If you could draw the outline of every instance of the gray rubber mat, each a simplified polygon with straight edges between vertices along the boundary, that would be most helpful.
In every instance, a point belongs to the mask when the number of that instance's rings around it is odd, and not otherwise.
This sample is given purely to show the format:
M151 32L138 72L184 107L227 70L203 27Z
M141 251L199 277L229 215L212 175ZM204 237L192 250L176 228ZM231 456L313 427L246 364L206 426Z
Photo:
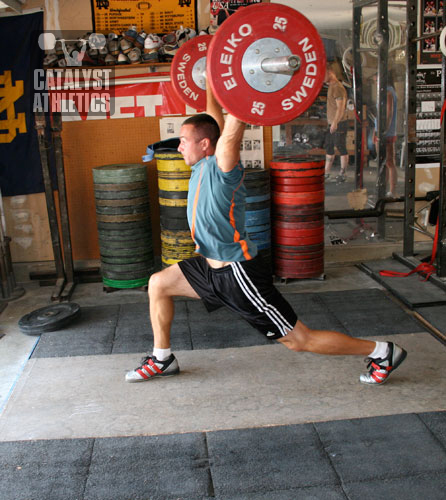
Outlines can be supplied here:
M425 307L417 308L416 311L433 326L442 333L446 335L446 305L440 305L442 306Z
M406 277L386 277L379 274L381 270L388 270L406 273L412 271L409 267L395 259L390 258L385 260L371 261L360 264L359 268L365 272L375 280L387 289L411 309L436 305L446 305L446 292L439 287L428 281L424 281L424 277L416 273Z
M149 351L153 348L153 335L149 319L148 305L143 303L108 306L83 307L81 317L63 330L43 333L32 356L37 357L56 357L107 354L138 353ZM425 328L416 321L382 291L377 289L335 292L296 294L283 294L296 311L300 320L312 329L334 330L353 336L369 337L384 336L394 334L424 332ZM200 300L176 300L175 305L175 317L172 327L171 341L173 350L215 349L220 348L245 347L270 344L275 341L269 340L237 315L223 307L209 314Z
M446 486L446 411L316 423L210 432L117 438L0 442L0 498L11 500L130 500L224 500L289 500L293 498L335 500L347 499L356 500L373 496L392 498L442 500Z

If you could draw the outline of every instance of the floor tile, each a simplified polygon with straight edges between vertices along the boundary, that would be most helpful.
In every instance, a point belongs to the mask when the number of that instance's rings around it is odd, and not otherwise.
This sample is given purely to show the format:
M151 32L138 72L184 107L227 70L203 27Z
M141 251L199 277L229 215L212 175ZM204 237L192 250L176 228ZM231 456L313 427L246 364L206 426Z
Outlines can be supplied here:
M189 434L156 436L150 437L145 436L111 439L99 439L95 441L84 498L90 500L175 500L179 499L194 500L207 497L212 489L204 435L200 433Z
M414 319L382 291L377 289L351 290L340 293L336 292L327 292L319 295L326 308L332 312L351 336L376 337L386 335L409 333L416 333L426 331L425 327Z
M208 433L208 444L214 488L217 496L255 492L273 492L278 489L288 489L306 486L325 485L336 485L339 481L325 453L321 447L318 437L311 425L301 425L299 426L284 426L256 429L246 429Z
M6 442L0 443L0 498L7 500L58 500L62 499L71 500L82 499L85 482L88 471L93 444L93 440L85 439L81 440L65 440Z
M394 478L442 471L446 473L446 451L433 437L429 431L415 414L404 414L383 417L320 423L314 424L325 449L331 458L332 462L343 482L356 482L379 478Z
M422 499L431 500L444 500L446 487L446 476L443 472L437 474L411 475L392 479L378 478L380 479L345 484L344 488L348 496L349 500L363 500L367 498L383 498L409 500L418 500Z
M43 333L32 356L34 358L70 356L95 355L102 354L110 354L112 350L112 344L115 332L119 311L119 306L109 305L103 306L94 306L82 308L80 318L76 320L66 328L58 331Z

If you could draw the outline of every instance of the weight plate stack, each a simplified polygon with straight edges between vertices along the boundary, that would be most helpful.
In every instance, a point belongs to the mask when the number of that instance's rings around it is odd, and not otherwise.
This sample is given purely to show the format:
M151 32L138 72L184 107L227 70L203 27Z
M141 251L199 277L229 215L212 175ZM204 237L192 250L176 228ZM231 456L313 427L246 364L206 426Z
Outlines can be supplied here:
M261 168L250 168L245 170L245 176L244 183L246 190L246 201L245 228L250 239L256 244L258 249L263 255L265 261L271 268L271 205L270 176L269 171Z
M133 164L116 164L100 166L93 168L93 174L97 224L98 228L101 263L101 271L104 285L113 288L133 288L146 285L149 277L154 272L154 262L147 180L147 171L145 165Z
M195 245L192 240L187 219L187 201L189 182L191 170L184 161L182 154L175 150L163 150L155 152L155 158L157 162L160 214L161 244L161 251L162 267L164 268L187 258L194 256Z
M313 278L320 277L324 271L324 160L311 157L271 162L271 175L272 195L274 274L281 278Z

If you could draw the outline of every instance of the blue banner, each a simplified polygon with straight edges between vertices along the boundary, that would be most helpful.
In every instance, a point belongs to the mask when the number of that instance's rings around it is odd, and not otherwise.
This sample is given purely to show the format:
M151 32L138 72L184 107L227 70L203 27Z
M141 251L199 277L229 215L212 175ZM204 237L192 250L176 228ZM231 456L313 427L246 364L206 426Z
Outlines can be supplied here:
M2 52L0 59L0 187L3 196L21 195L35 193L44 191L38 143L33 114L34 82L35 69L43 68L43 60L44 52L39 48L38 39L43 30L43 12L0 18L0 45Z

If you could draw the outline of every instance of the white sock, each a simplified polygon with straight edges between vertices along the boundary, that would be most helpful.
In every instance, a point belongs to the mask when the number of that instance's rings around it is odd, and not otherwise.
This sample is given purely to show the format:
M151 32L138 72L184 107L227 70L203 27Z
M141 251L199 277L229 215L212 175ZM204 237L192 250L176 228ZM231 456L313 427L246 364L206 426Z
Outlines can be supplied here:
M155 356L158 361L164 361L168 359L170 357L171 353L171 348L163 349L154 347L153 350L153 356Z
M389 351L388 344L387 342L376 342L376 344L375 348L371 354L368 356L371 358L375 358L373 359L379 358L383 359L387 356Z

